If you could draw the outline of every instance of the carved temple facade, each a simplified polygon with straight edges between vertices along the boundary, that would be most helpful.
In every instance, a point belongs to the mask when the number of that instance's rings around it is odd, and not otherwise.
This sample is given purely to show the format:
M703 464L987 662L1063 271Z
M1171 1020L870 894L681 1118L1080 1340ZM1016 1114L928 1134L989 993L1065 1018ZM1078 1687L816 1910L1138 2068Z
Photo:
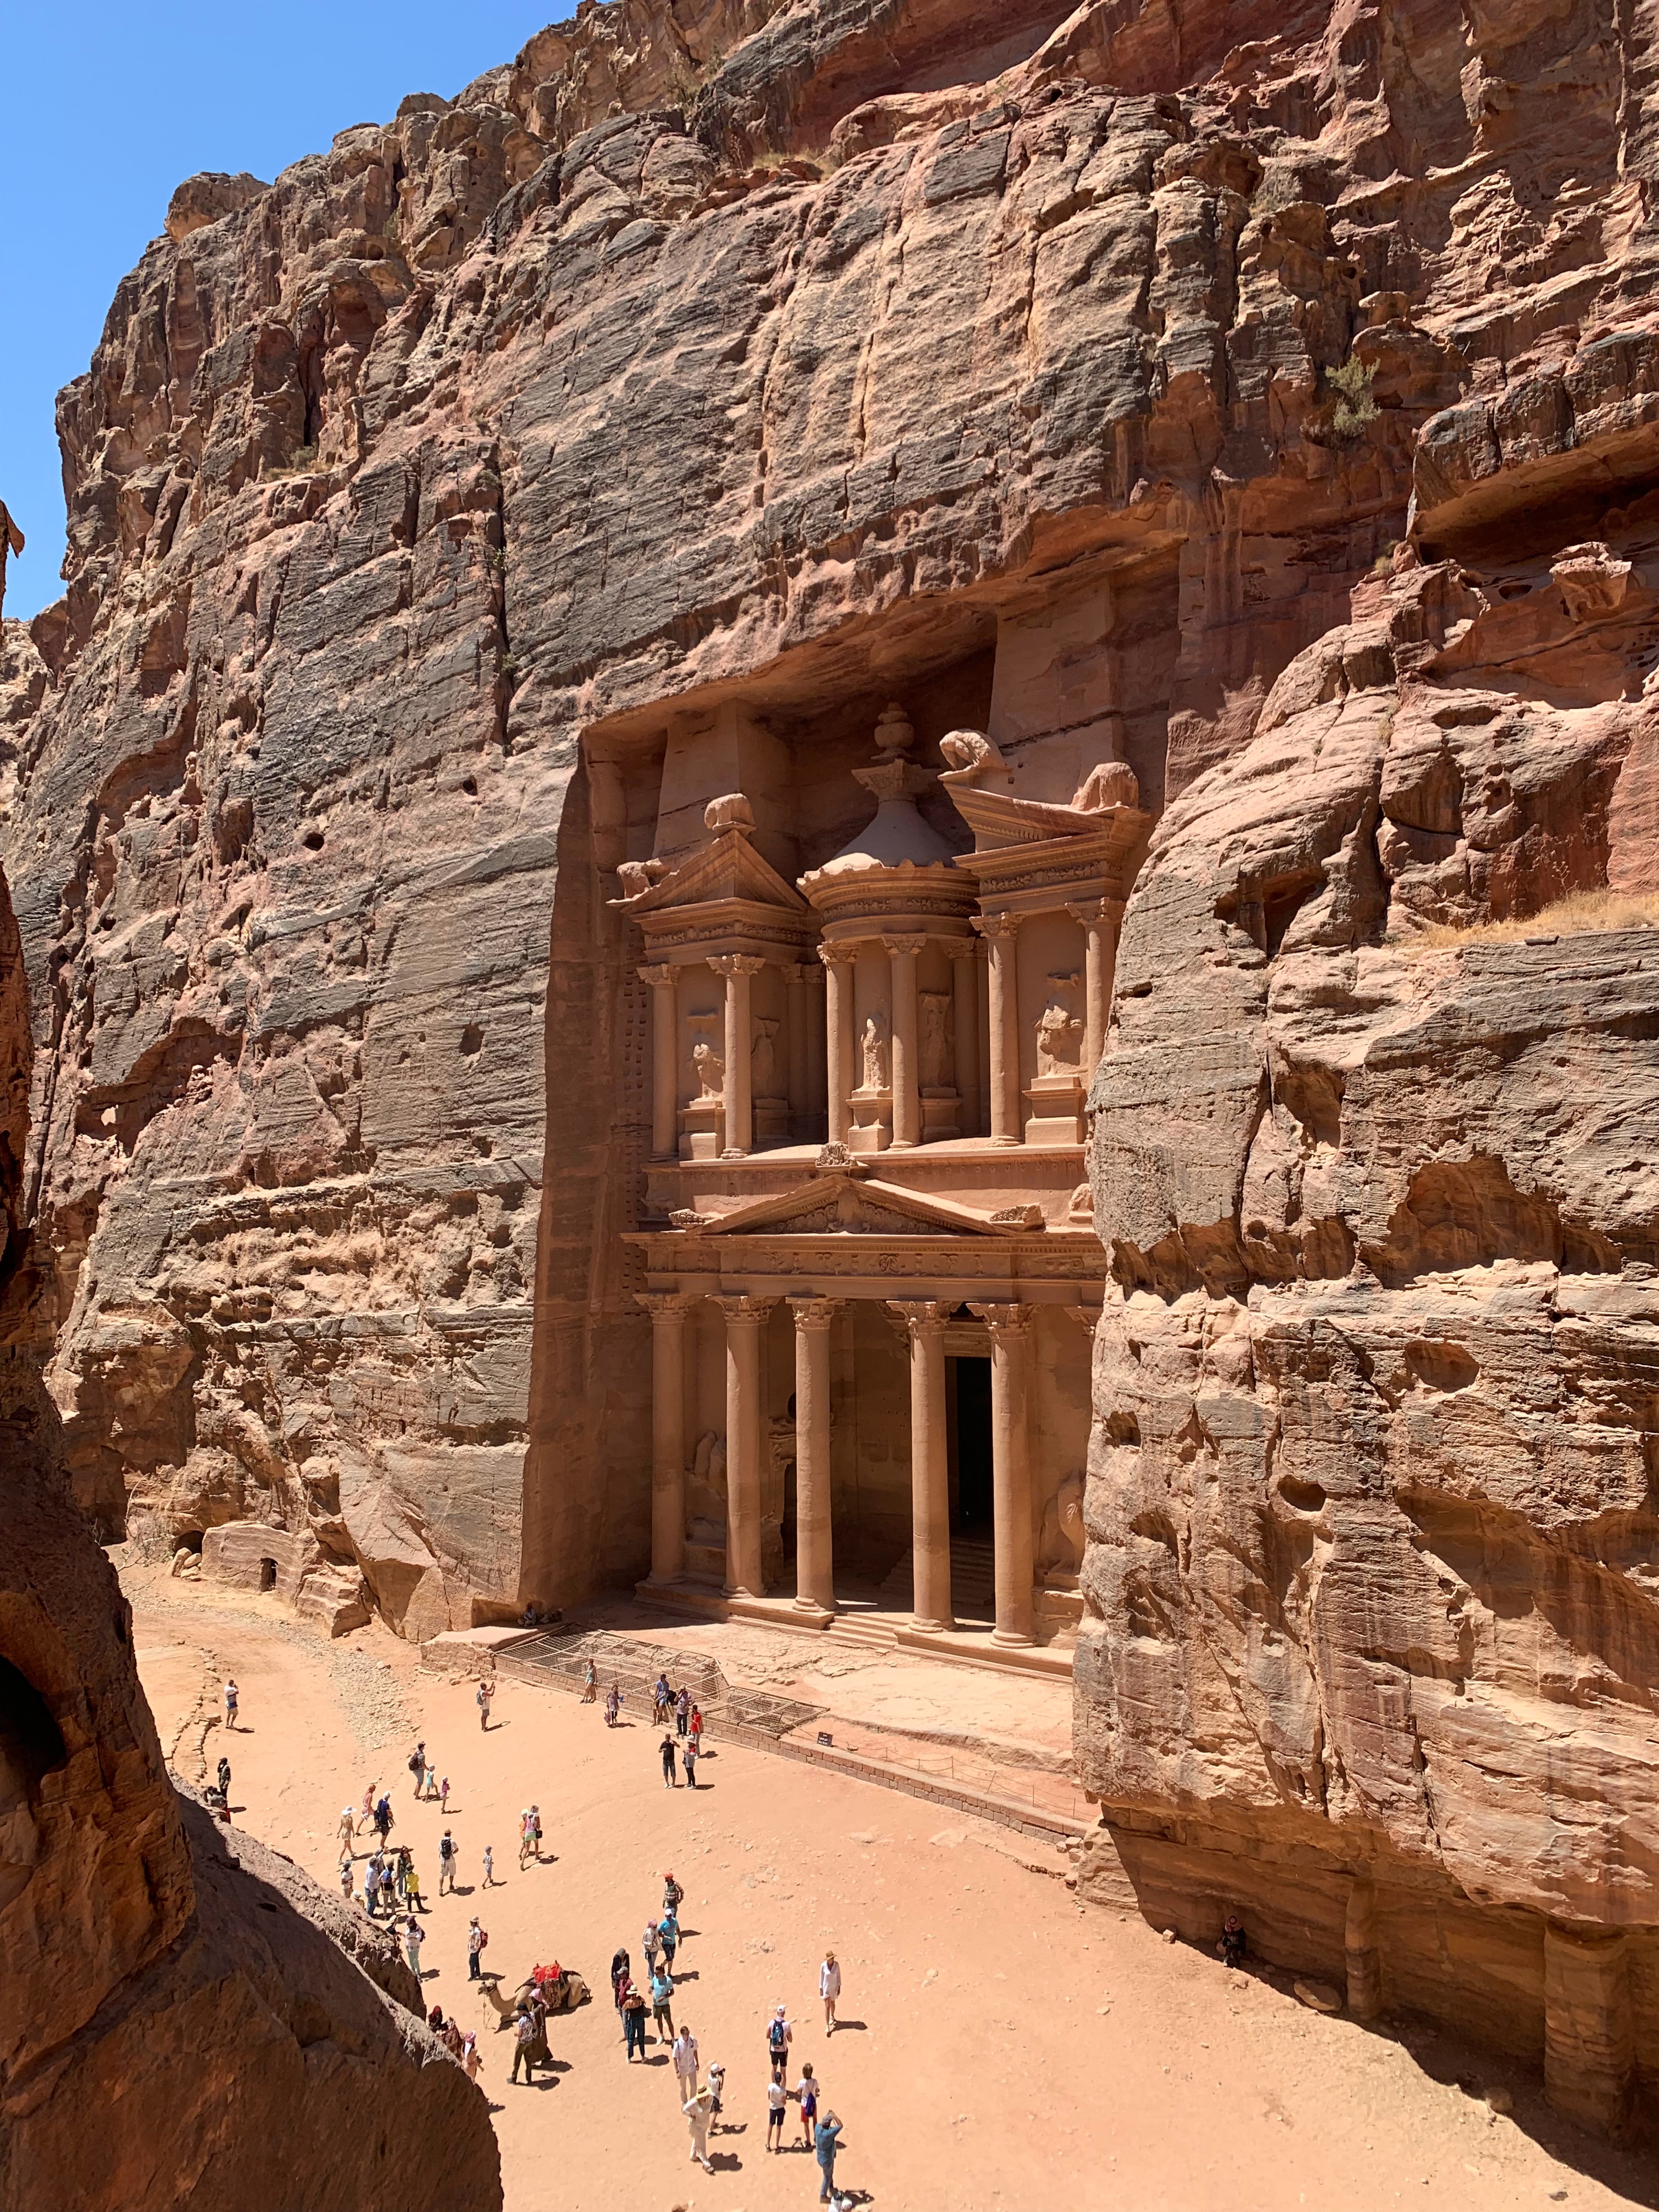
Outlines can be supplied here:
M1084 1182L1085 1099L1105 1036L1119 921L1150 830L1119 714L1085 711L1063 726L1021 730L1005 672L1019 659L999 647L988 729L939 726L963 693L866 713L833 744L793 747L743 702L679 715L660 744L649 824L597 748L596 813L629 814L616 839L649 856L612 862L650 1014L631 1107L647 1125L632 1293L651 1318L650 1570L641 1593L665 1602L815 1625L866 1615L889 1637L1029 1665L1067 1666L1078 1599L1091 1344L1105 1270Z

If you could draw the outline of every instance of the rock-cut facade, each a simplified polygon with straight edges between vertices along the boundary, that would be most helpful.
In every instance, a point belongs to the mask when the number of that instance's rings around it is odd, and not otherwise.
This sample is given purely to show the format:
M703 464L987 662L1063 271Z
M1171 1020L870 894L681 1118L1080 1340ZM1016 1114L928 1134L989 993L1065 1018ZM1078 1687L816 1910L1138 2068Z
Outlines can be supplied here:
M648 1602L820 1625L856 1611L891 1638L1073 1677L1079 1771L1101 1808L1079 1887L1208 1943L1236 1910L1261 1954L1340 1983L1352 2011L1425 2009L1535 2059L1564 2110L1623 2130L1659 2081L1656 1448L1659 344L1650 203L1659 183L1659 93L1643 8L1298 0L1278 8L925 0L682 9L624 0L550 30L453 100L421 94L281 175L185 184L58 411L70 501L65 598L4 641L5 842L36 1039L23 1205L50 1256L51 1383L76 1495L105 1531L150 1530L188 1571L269 1583L337 1630L375 1612L413 1638L635 1586Z

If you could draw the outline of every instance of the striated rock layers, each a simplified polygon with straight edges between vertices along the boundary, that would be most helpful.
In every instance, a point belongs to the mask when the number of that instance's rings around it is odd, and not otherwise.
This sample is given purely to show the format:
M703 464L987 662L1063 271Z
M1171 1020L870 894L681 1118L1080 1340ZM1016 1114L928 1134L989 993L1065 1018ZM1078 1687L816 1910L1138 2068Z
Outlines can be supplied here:
M291 1863L215 1820L173 1788L136 1672L130 1609L68 1488L57 1413L40 1384L37 1281L17 1217L29 1056L17 932L0 884L0 1224L5 1230L0 1317L0 1941L6 1963L6 2000L0 2032L0 2207L20 2212L57 2200L133 2212L230 2203L287 2207L498 2207L498 2153L484 2099L426 2028L418 1986L389 1936L325 1895Z
M40 1048L26 1199L53 1253L54 1390L78 1496L109 1527L134 1512L339 1622L366 1597L411 1635L573 1596L647 1565L652 1447L637 1262L649 1012L614 872L643 883L691 740L728 758L787 875L825 856L834 770L892 700L924 736L981 724L1012 762L1075 731L1158 825L1123 923L1112 1036L1093 1095L1094 1206L1105 1250L1078 1685L1080 1748L1108 1818L1091 1874L1203 1933L1238 1898L1262 1946L1349 1973L1355 2003L1420 2002L1547 2055L1562 2101L1616 2125L1659 2066L1650 1732L1654 1665L1648 936L1583 927L1654 890L1658 773L1644 686L1659 635L1659 319L1650 310L1659 107L1649 9L1600 0L1233 6L843 0L623 1L543 35L453 102L421 95L276 179L194 179L115 302L94 367L60 404L72 512L65 599L4 643L8 845ZM1557 924L1455 941L1582 895Z

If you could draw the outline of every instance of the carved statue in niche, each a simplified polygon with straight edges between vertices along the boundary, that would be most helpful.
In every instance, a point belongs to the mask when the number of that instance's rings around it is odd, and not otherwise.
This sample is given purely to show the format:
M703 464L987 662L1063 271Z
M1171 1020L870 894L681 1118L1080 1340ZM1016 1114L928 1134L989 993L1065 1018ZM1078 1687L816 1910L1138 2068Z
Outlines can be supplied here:
M877 1008L867 1016L861 1036L862 1087L867 1091L883 1091L889 1088L887 1033L887 1019L884 1011Z
M1044 1579L1075 1577L1083 1558L1085 1476L1075 1469L1063 1479L1056 1493L1045 1506L1038 1560L1038 1573Z
M725 1067L723 1060L707 1039L702 1039L695 1045L691 1057L699 1083L699 1096L705 1098L719 1098L723 1093Z
M1139 797L1138 781L1132 769L1125 763L1115 761L1099 763L1091 769L1073 799L1073 811L1089 812L1101 811L1117 806L1139 807Z
M952 997L950 992L924 991L919 994L920 1025L920 1074L923 1090L943 1090L949 1087L951 1078L951 1042Z
M1050 975L1048 1000L1036 1026L1037 1071L1041 1077L1077 1075L1080 1066L1085 1024L1074 1000L1081 979L1078 973Z
M777 1057L775 1041L781 1024L775 1017L758 1016L755 1022L755 1034L751 1054L751 1091L755 1099L771 1099L777 1091Z
M726 1499L726 1448L724 1439L711 1430L700 1437L696 1445L692 1462L687 1472L687 1534L693 1543L718 1546L725 1543Z

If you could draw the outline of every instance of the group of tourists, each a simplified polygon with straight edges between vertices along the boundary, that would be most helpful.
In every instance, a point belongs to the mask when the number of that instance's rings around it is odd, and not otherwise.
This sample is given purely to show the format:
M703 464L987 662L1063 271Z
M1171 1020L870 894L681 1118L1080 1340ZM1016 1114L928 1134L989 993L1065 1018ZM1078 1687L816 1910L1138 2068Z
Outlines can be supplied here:
M477 2081L482 2067L476 2032L463 2031L453 2018L447 2019L441 2005L434 2005L428 2017L428 2028L462 2065L470 2081Z

